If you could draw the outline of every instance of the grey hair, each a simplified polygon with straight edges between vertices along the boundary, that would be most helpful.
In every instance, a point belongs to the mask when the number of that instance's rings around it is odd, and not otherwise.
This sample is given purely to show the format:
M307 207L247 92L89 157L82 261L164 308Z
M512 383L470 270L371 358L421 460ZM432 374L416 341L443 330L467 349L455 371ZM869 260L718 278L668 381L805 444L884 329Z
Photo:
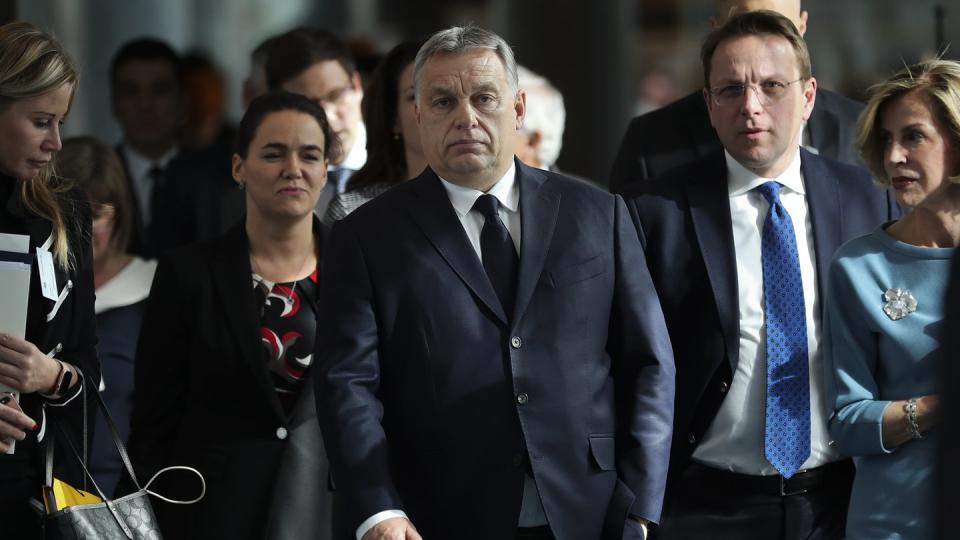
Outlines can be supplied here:
M517 67L513 51L503 38L492 32L477 26L469 25L461 27L452 27L435 33L426 41L417 54L414 64L414 85L416 98L419 102L421 74L423 67L430 58L438 54L459 54L478 49L489 49L494 51L501 60L508 78L508 82L513 93L517 94L519 87Z
M522 131L528 134L535 131L541 133L541 143L538 149L537 156L543 168L548 169L555 164L561 151L566 115L563 97L559 90L543 77L522 66L518 66L520 87L526 92L527 97L524 121Z

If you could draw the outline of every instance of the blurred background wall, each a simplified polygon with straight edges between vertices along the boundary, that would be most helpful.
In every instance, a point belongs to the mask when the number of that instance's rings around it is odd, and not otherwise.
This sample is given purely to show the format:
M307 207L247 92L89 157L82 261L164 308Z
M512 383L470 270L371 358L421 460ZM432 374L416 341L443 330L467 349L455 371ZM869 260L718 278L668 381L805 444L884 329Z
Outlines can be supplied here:
M636 113L652 109L702 86L698 56L699 43L708 31L715 4L709 0L152 0L6 0L0 3L0 20L24 19L56 34L76 58L82 69L82 83L64 134L93 134L115 143L120 135L109 106L109 65L113 54L124 41L147 34L165 39L181 53L200 52L212 60L225 76L227 118L240 119L240 85L247 73L249 53L264 38L302 24L316 24L335 31L354 42L356 50L372 59L401 40L425 34L447 26L472 21L502 34L515 48L518 61L550 79L564 93L568 117L560 168L604 182L626 124ZM931 54L953 41L960 47L960 2L953 0L807 0L802 5L809 13L807 38L813 58L814 73L822 86L859 98L866 87L903 63ZM946 57L959 58L956 46L947 50Z

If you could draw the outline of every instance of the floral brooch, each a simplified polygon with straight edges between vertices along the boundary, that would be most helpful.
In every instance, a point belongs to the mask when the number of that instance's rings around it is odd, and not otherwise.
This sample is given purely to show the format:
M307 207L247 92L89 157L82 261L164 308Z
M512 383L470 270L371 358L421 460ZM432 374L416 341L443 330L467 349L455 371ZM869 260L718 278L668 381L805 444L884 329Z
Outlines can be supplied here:
M885 302L883 308L884 313L892 320L897 321L916 311L918 303L916 299L911 292L905 289L897 288L891 288L886 290L883 296Z

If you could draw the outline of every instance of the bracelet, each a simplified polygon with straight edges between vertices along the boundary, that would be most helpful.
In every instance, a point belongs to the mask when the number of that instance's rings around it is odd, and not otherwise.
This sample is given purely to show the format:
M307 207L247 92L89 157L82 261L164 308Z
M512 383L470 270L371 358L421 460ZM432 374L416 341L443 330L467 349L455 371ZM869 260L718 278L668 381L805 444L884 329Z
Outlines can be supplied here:
M49 396L58 396L58 392L62 384L65 373L65 368L64 364L60 360L54 359L58 364L59 370L54 384L46 395Z
M914 398L909 398L905 403L903 407L907 424L908 432L912 439L922 439L923 437L919 429L917 409L917 400Z

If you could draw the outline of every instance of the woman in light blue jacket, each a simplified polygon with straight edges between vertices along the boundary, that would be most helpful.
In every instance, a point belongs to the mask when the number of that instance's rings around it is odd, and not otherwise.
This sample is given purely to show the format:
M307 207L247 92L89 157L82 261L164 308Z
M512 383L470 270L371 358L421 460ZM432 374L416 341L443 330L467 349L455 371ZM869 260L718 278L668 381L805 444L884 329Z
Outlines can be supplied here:
M930 501L938 418L935 353L940 345L945 292L951 257L960 237L960 63L933 59L910 66L872 88L870 100L860 119L858 142L861 154L879 182L894 189L898 202L908 213L898 221L883 224L870 234L847 243L835 254L828 280L825 352L830 403L834 409L830 422L831 433L842 452L854 456L857 467L846 532L849 539L923 539L931 537Z

